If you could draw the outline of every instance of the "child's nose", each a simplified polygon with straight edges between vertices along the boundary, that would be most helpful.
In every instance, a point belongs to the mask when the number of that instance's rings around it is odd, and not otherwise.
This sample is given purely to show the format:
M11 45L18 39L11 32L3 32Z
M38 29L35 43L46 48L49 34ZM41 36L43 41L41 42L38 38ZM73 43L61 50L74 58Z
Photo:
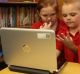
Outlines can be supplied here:
M49 15L47 18L48 21L52 19L51 18Z
M66 17L68 21L69 19L70 21L71 17L69 15Z
M48 17L47 20L47 22L50 22L51 21L51 17Z

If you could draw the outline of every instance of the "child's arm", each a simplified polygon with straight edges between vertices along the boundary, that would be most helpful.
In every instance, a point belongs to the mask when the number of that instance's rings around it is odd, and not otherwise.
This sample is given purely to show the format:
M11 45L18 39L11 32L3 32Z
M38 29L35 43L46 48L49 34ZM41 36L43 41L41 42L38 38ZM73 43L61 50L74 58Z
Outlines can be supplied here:
M57 49L56 48L56 52L57 58L58 58L61 52Z

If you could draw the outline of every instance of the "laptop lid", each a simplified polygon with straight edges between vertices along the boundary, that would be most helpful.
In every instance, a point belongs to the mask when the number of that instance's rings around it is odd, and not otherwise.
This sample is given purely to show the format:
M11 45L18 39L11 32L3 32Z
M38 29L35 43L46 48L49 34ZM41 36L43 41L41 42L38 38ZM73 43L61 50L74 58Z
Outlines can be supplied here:
M56 51L56 46L55 35L54 31L50 30L35 29L31 29L17 28L1 28L1 38L3 53L5 62L9 65L13 65L18 66L26 67L38 69L47 70L51 72L56 71L57 67Z

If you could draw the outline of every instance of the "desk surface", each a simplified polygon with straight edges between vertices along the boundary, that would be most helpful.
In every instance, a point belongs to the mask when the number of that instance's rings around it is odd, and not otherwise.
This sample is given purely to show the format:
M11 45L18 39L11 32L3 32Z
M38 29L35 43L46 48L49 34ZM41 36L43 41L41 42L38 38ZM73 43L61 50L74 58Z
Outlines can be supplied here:
M59 74L80 74L80 64L76 63L73 63L69 62L60 70ZM6 68L2 70L1 69L0 74L25 74L23 73L15 72L11 71L7 68Z
M80 64L76 63L74 63L68 62L62 69L59 73L60 74L80 74Z
M0 74L23 74L25 73L14 72L9 70L8 67L0 71Z

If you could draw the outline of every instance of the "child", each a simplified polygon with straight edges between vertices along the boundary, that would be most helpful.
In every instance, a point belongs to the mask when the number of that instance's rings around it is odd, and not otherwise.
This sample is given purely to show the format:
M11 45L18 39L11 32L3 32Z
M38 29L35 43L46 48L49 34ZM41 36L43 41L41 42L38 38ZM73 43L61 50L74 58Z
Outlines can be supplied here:
M32 26L33 29L41 29L39 28L44 29L52 29L57 33L60 27L65 26L63 21L58 19L58 14L57 16L58 9L56 0L40 0L38 4L38 13L40 17L40 21L36 23L35 22Z
M66 29L66 27L65 23L61 20L59 20L58 15L57 11L58 13L58 9L57 2L56 1L58 0L40 0L38 4L38 13L40 17L40 21L38 22L33 24L32 27L34 29L51 29L55 31L55 32L57 36L58 31L63 27L65 27ZM58 66L62 65L62 64L65 60L64 61L63 51L60 56L59 54L58 62Z
M80 27L80 1L76 1L78 0L74 1L73 1L69 3L69 2L63 4L62 9L63 20L64 20L67 26L67 28L64 27L64 28L57 33L58 34L58 38L56 39L58 39L56 43L57 43L57 48L59 51L58 52L58 56L60 54L63 49L64 51L65 59L70 62L80 62L80 57L79 52L80 54L80 49L78 49L80 45L80 31L79 33Z

